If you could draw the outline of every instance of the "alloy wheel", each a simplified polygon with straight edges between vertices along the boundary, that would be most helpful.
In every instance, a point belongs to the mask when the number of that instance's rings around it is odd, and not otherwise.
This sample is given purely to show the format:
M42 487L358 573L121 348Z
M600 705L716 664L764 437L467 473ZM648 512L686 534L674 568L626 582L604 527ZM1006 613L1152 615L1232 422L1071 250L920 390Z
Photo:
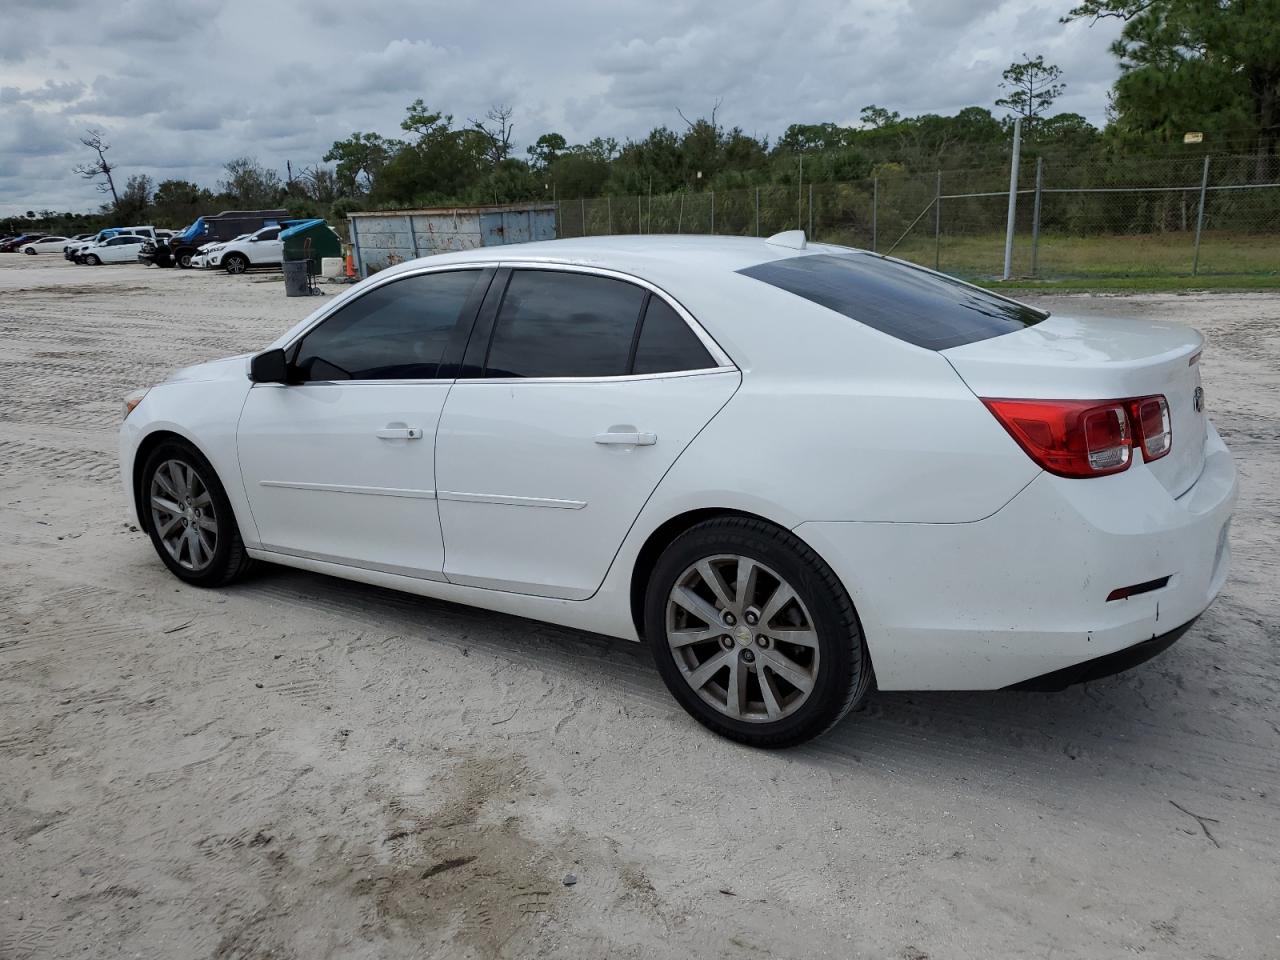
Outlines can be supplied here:
M213 562L218 542L218 527L213 500L207 485L194 466L182 460L170 459L160 464L153 474L150 486L151 519L161 544L174 562L188 571L201 572Z
M705 558L688 567L676 580L666 601L666 636L680 674L701 699L728 718L740 721L770 723L789 717L806 703L816 684L820 662L819 638L813 620L795 588L770 567L746 556L724 554Z

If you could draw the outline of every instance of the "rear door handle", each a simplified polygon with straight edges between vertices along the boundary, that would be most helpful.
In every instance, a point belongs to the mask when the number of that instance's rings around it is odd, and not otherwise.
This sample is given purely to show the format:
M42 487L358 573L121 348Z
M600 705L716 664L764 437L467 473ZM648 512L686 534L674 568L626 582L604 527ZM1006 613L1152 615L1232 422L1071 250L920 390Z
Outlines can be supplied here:
M381 439L393 440L394 439L409 440L418 439L423 436L423 432L421 428L408 427L394 427L388 426L376 431L376 436Z
M624 445L647 446L656 444L657 437L655 433L649 432L617 432L611 431L595 435L594 443L605 445Z

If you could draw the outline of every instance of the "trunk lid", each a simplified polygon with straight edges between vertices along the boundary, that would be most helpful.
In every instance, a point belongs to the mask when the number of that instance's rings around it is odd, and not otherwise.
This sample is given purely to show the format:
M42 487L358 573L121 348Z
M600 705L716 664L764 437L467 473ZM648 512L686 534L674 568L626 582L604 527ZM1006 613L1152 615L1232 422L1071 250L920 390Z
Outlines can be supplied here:
M1053 316L1026 329L941 351L972 391L981 398L1113 400L1160 394L1168 401L1173 441L1169 454L1146 465L1172 495L1178 497L1194 484L1203 467L1206 430L1199 359L1204 339L1196 330L1171 322Z

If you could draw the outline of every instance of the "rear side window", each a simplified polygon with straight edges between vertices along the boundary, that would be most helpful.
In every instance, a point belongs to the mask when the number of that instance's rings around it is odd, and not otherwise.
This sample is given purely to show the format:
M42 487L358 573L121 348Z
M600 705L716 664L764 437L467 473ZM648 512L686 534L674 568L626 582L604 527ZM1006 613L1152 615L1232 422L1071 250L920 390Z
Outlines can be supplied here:
M711 368L716 366L708 351L686 323L669 304L657 296L650 296L638 339L632 370L636 374L664 373Z
M605 377L627 374L630 352L646 291L625 281L591 275L538 270L516 270L512 275L497 317L483 374L488 378Z
M793 257L744 268L741 273L821 305L908 343L937 351L1002 335L1039 323L1047 314L944 276L871 254L853 252L839 255L819 254Z
M304 381L346 380L434 379L447 345L481 272L477 269L412 276L377 287L338 310L305 336L294 359L295 376Z

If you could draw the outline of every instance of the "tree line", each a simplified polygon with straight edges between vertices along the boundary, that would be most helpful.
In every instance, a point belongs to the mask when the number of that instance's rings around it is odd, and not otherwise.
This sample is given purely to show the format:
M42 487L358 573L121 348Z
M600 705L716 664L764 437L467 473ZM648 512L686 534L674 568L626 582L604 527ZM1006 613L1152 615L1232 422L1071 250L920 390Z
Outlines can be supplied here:
M1027 54L1004 71L994 108L972 105L949 116L927 113L908 117L874 103L861 109L857 124L793 123L773 140L721 122L718 100L692 119L679 109L673 122L622 142L607 136L572 144L557 131L539 133L520 155L513 144L518 115L511 105L495 104L484 117L461 120L418 99L408 106L396 134L360 130L338 141L316 162L280 173L247 156L230 161L214 190L183 180L153 181L143 173L129 176L118 191L102 133L93 130L82 140L93 156L75 172L96 181L111 198L99 215L117 221L183 224L201 213L225 207L283 206L295 214L341 218L354 209L486 203L728 190L759 186L851 181L878 176L998 166L1007 161L1012 122L1023 120L1024 150L1106 168L1181 142L1185 132L1202 132L1205 150L1247 152L1256 156L1260 175L1275 160L1280 129L1280 0L1086 0L1068 11L1062 21L1119 19L1124 27L1111 49L1121 71L1109 99L1106 125L1098 129L1079 114L1052 112L1067 83L1059 67Z

